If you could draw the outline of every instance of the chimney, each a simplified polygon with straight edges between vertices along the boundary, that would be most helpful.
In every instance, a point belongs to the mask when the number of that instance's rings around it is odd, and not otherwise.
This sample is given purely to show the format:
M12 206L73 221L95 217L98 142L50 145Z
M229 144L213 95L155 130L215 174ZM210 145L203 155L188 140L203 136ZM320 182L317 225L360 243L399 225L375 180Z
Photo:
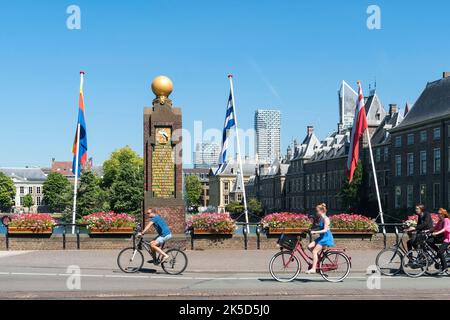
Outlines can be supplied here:
M314 127L312 126L308 126L307 129L307 135L309 136L313 134L314 132Z
M397 104L390 104L389 107L389 115L393 115L393 114L398 112L398 109Z
M444 78L449 78L450 76L450 72L446 71L447 72L443 72L443 78L446 79Z
M341 134L343 130L343 125L344 124L340 123L338 125L338 134Z

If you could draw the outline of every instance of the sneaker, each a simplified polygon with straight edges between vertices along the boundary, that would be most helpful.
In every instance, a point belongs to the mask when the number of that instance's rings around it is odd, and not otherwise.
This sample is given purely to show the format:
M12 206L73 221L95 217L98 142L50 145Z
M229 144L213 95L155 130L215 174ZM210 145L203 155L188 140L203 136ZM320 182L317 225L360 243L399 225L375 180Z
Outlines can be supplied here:
M437 275L440 276L449 276L450 275L448 269L443 271L442 271Z
M306 270L305 274L313 274L318 273L314 270L311 269L307 271Z
M168 255L161 260L161 264L168 262L170 260L170 256Z

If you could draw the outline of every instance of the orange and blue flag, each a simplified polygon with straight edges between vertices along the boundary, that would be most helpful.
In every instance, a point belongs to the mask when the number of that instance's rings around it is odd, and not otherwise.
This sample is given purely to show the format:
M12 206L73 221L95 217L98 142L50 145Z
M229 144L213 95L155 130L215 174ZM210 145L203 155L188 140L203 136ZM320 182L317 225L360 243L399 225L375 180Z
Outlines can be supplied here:
M73 174L80 175L81 169L87 162L87 153L88 149L87 138L87 132L85 114L84 96L83 92L84 76L85 72L80 72L80 83L79 106L79 110L77 127L72 151L74 156L72 170ZM78 172L75 171L78 166Z

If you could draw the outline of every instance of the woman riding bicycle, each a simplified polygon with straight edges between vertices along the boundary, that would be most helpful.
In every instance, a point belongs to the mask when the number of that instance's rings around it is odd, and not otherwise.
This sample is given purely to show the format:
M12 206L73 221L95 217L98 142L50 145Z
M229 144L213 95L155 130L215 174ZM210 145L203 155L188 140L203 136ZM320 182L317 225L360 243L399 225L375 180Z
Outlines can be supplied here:
M442 242L439 246L434 242L429 245L437 252L441 262L442 268L442 274L448 274L448 267L446 257L446 252L450 244L450 217L446 209L441 208L438 212L440 219L440 221L436 227L433 233L434 238L442 236Z
M318 256L324 247L330 247L334 246L334 239L332 234L330 230L330 220L327 216L327 207L324 203L316 206L316 215L319 220L318 224L319 230L312 230L311 235L319 234L320 236L314 241L309 244L308 249L312 251L313 257L313 263L311 269L306 272L308 274L314 274L317 272Z

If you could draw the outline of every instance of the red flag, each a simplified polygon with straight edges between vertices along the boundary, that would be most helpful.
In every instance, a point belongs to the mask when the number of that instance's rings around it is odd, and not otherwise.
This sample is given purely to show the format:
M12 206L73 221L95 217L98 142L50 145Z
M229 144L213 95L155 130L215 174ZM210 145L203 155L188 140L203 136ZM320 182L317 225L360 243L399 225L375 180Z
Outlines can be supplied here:
M347 167L347 171L349 182L350 184L353 180L353 178L359 159L359 144L360 140L368 126L365 108L364 103L364 97L362 91L361 82L358 82L358 99L356 107L353 127L351 135L350 147L349 151Z

